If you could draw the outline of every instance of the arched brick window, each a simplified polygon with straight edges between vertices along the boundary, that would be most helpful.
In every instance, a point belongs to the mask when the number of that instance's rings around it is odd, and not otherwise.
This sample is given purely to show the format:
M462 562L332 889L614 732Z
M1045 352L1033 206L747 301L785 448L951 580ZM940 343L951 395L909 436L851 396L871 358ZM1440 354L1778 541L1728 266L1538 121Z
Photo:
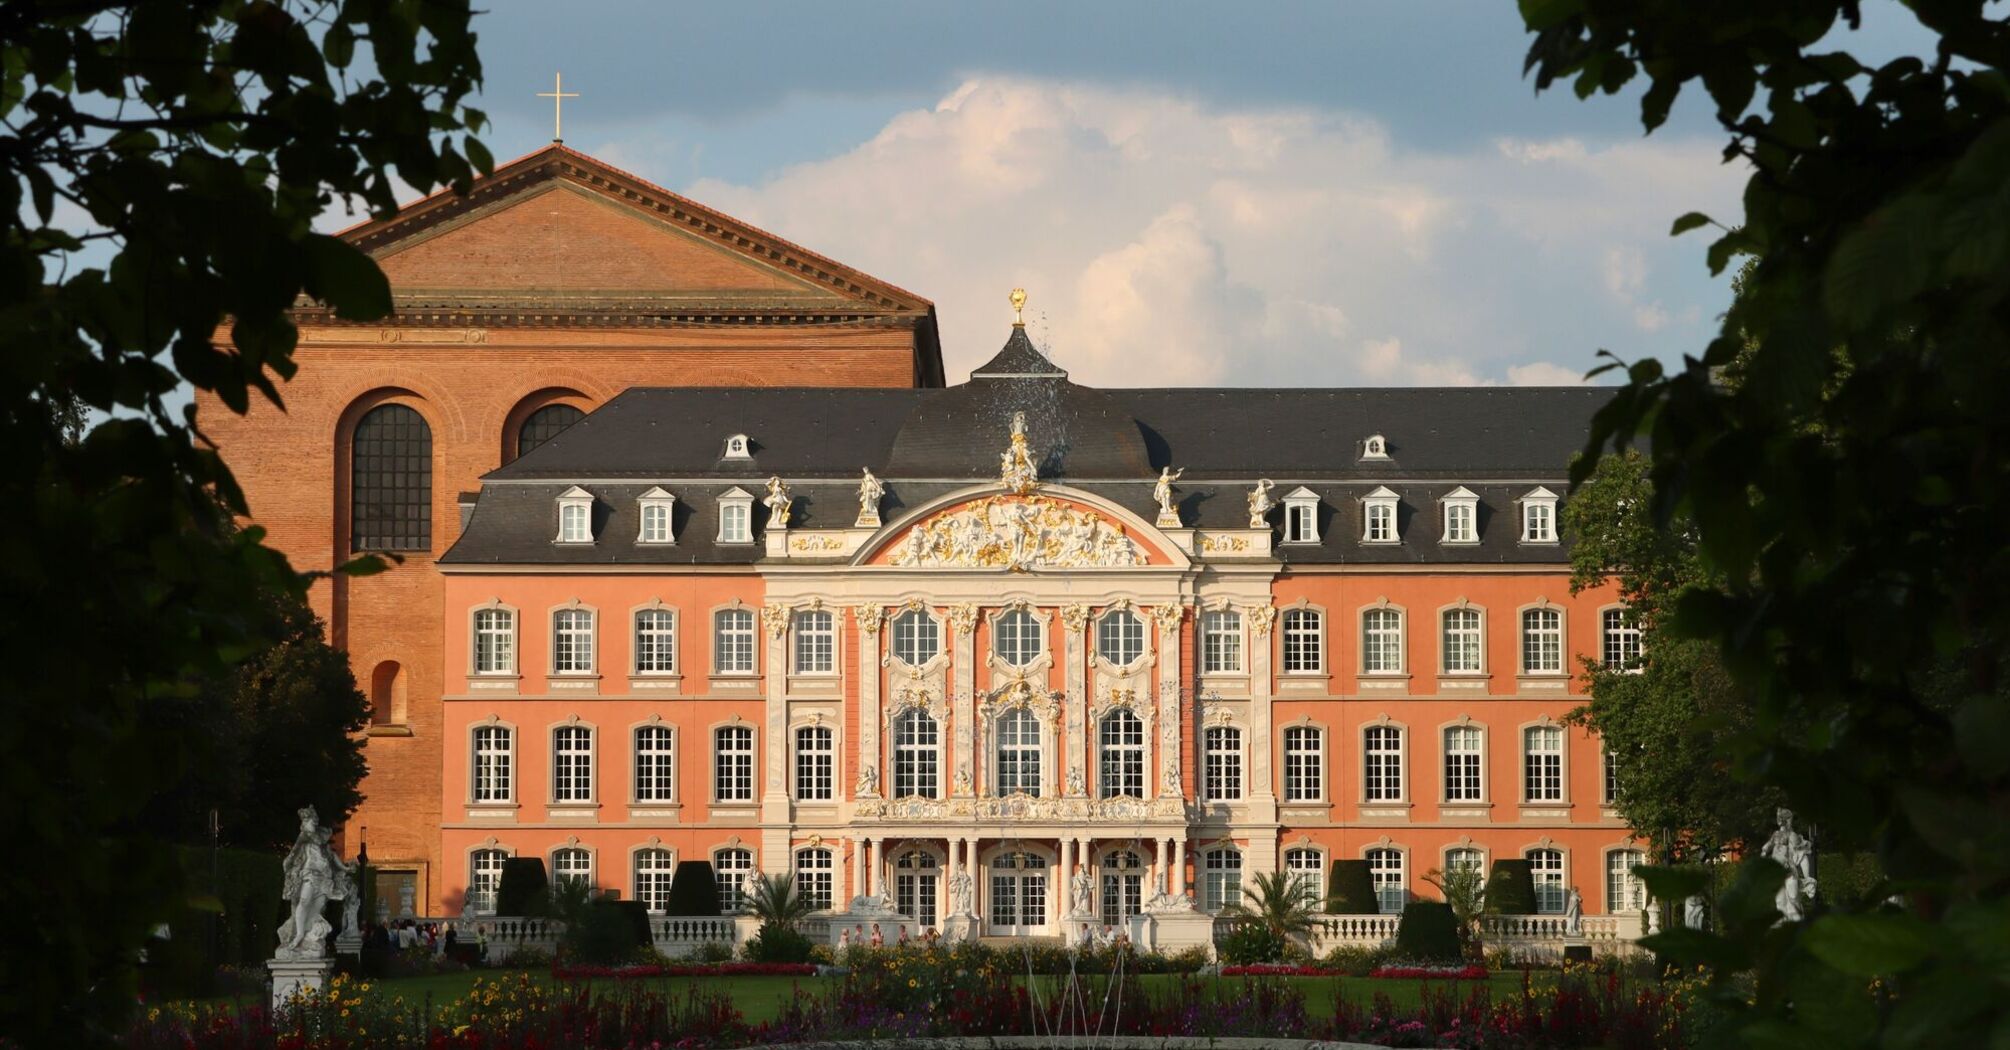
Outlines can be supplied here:
M358 423L352 437L351 540L353 551L429 551L431 547L432 461L432 434L423 417L414 408L396 403L380 405L366 413Z
M517 456L525 455L560 432L583 418L585 413L580 409L567 404L552 404L539 409L529 415L520 426L517 438Z

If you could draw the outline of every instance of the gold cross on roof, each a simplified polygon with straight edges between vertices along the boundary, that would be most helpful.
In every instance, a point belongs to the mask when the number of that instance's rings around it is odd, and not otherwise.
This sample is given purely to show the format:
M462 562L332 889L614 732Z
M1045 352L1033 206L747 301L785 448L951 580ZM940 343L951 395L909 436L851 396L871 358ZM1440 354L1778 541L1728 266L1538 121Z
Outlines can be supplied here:
M562 143L562 103L564 99L581 97L576 93L567 93L562 91L562 74L555 72L554 81L554 91L546 93L537 93L538 97L551 97L554 101L554 143Z

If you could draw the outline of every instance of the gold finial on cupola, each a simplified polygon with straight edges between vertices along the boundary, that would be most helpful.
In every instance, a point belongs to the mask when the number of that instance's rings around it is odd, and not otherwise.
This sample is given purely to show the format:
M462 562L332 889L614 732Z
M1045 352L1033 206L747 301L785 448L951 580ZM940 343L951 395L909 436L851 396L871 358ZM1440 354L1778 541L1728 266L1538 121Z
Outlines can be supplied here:
M1014 327L1024 327L1023 309L1028 296L1023 288L1014 288L1009 295L1009 301L1015 312Z

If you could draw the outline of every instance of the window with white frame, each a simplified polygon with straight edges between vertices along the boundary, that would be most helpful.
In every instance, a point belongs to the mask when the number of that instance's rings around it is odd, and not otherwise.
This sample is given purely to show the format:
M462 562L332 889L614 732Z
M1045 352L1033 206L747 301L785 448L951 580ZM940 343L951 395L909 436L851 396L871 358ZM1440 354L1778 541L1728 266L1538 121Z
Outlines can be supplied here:
M513 800L513 733L509 727L498 725L481 725L473 729L473 769L472 800L477 803L492 802L508 802Z
M637 802L669 802L674 800L675 777L675 753L673 732L669 727L661 725L647 725L635 729L634 795Z
M1447 802L1477 802L1482 800L1483 783L1482 779L1483 735L1481 728L1473 726L1453 726L1444 730L1444 797Z
M1481 850L1468 847L1448 849L1445 854L1445 872L1467 871L1484 876L1484 857Z
M1282 653L1283 672L1288 673L1315 673L1323 671L1323 634L1321 614L1314 609L1286 609L1281 617Z
M1643 851L1628 849L1619 849L1607 853L1606 894L1606 909L1609 914L1640 911L1646 907L1646 892L1644 884L1635 871L1646 863Z
M834 736L832 729L824 726L802 726L795 730L796 772L796 796L799 801L828 801L833 798Z
M719 525L717 541L721 543L752 543L752 494L736 487L718 498Z
M1522 543L1553 543L1557 541L1556 520L1557 496L1545 488L1539 487L1522 497Z
M895 617L891 624L893 656L910 667L920 667L941 652L941 631L939 622L925 610L911 608Z
M515 671L515 624L513 611L499 608L476 609L473 621L474 642L473 669L476 674L508 674Z
M1012 609L998 618L995 625L994 649L998 657L1009 666L1022 667L1029 665L1042 652L1042 626L1039 618L1025 609Z
M593 539L591 523L592 495L579 487L572 487L558 498L559 525L557 543L591 543Z
M1447 544L1477 543L1478 539L1477 532L1477 495L1461 486L1442 498L1444 525L1441 542Z
M649 912L662 913L667 909L674 872L674 861L671 851L653 847L638 850L634 856L634 869L633 899L643 903Z
M1549 674L1562 673L1562 615L1560 610L1546 607L1524 610L1522 614L1522 661L1524 674Z
M1402 912L1407 896L1404 856L1400 850L1386 848L1370 849L1366 855L1373 889L1376 896L1378 911L1387 914L1398 914Z
M1308 906L1317 908L1324 898L1324 855L1316 849L1300 847L1287 850L1284 855L1284 868L1292 877L1293 883Z
M552 738L552 799L559 803L593 801L593 749L591 729L585 726L571 725L554 728Z
M835 632L833 614L826 610L806 610L797 613L794 619L795 635L795 674L828 674L834 671Z
M1386 439L1380 434L1370 435L1363 443L1362 459L1388 459Z
M1243 621L1240 613L1223 609L1203 612L1199 619L1202 673L1239 673L1243 671Z
M1103 718L1099 733L1098 793L1101 798L1124 797L1143 798L1145 782L1145 734L1142 720L1130 711L1119 708Z
M675 614L671 610L656 608L636 611L634 619L635 672L643 674L675 672L676 666Z
M1021 708L1007 711L997 722L996 773L998 795L1021 793L1036 796L1040 795L1041 732L1038 720L1031 711Z
M1616 754L1608 749L1602 749L1602 800L1606 805L1616 804L1619 780Z
M1404 796L1403 773L1403 745L1401 729L1393 726L1372 726L1366 729L1364 736L1364 785L1365 799L1370 802L1386 802L1401 801Z
M565 847L552 851L553 880L555 885L568 885L591 886L593 882L592 855L588 850L576 847Z
M715 800L722 802L749 802L753 800L753 767L754 755L753 730L747 726L726 726L714 730Z
M1394 674L1403 672L1403 633L1402 612L1389 608L1377 608L1364 611L1362 622L1363 635L1362 670L1364 674Z
M1289 544L1314 544L1319 542L1317 518L1318 496L1308 489L1301 487L1284 497L1283 542Z
M1142 619L1128 609L1116 609L1106 613L1097 623L1097 652L1106 663L1121 667L1130 665L1142 655L1144 644L1144 628Z
M503 867L508 855L506 851L499 849L476 849L469 854L469 877L464 912L481 915L494 915L496 891L499 884Z
M1323 734L1318 728L1307 726L1292 726L1283 731L1284 759L1284 801L1315 801L1323 798Z
M1564 855L1559 849L1539 848L1528 851L1525 858L1530 862L1537 902L1538 914L1558 914L1564 912L1567 893L1565 884Z
M1483 668L1483 633L1481 612L1470 608L1457 608L1444 611L1442 619L1443 627L1442 643L1444 672L1448 674L1480 674Z
M797 889L812 910L828 910L833 906L834 888L834 867L832 851L820 847L798 851L796 855L796 871Z
M893 773L893 798L913 797L934 798L938 793L940 732L936 720L921 710L909 710L898 717L894 724Z
M1394 543L1398 541L1397 522L1399 496L1387 487L1378 487L1362 499L1364 528L1362 538L1364 543Z
M1206 729L1203 736L1204 755L1203 762L1203 793L1205 801L1237 801L1243 797L1242 733L1240 729L1232 726L1213 726Z
M744 885L747 877L753 869L753 859L751 850L739 848L724 848L715 852L713 861L716 892L722 914L733 914L742 910L747 904L746 892L752 888Z
M723 455L724 459L739 460L751 459L750 443L746 434L732 434L726 438Z
M1524 730L1524 797L1527 802L1560 802L1563 798L1562 762L1563 758L1563 729L1557 726L1536 726Z
M749 609L727 609L715 613L714 674L752 674L755 669L755 615Z
M638 497L639 527L637 542L641 544L670 544L674 542L673 518L675 496L658 487L653 487Z
M1604 609L1601 614L1601 635L1604 666L1612 670L1629 670L1639 667L1641 652L1641 632L1629 609L1623 608Z
M573 608L554 611L552 622L552 669L555 674L590 673L594 670L594 616L592 610Z
M1205 851L1203 855L1203 906L1206 910L1217 911L1239 903L1243 857L1240 851L1231 847L1219 847Z

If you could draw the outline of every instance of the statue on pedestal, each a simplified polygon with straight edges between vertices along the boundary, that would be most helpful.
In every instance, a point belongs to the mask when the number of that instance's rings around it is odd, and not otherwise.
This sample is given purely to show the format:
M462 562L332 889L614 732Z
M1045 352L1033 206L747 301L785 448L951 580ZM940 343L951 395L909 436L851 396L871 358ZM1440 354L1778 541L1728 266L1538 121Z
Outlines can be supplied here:
M1576 887L1571 887L1566 896L1564 916L1565 920L1565 936L1570 937L1582 937L1583 901L1581 893Z
M1178 513L1173 504L1173 484L1183 473L1183 468L1177 472L1168 466L1162 468L1161 473L1154 487L1154 498L1158 505L1158 514L1155 524L1161 528L1180 528L1181 522Z
M1706 905L1703 896L1699 894L1685 898L1683 909L1683 925L1688 928L1696 930L1705 930L1707 925Z
M793 500L788 485L778 476L771 476L766 485L767 494L762 503L770 510L770 526L776 528L785 528L789 525Z
M858 491L859 510L854 527L878 527L881 523L879 511L879 503L885 491L884 483L873 474L869 468L864 468Z
M959 871L948 879L952 916L967 916L973 914L974 880L968 872Z
M1255 487L1248 495L1249 528L1267 528L1266 514L1276 506L1268 494L1276 485L1271 479L1259 479Z
M1815 893L1812 843L1794 829L1792 812L1782 806L1776 810L1777 828L1762 847L1762 853L1782 865L1787 871L1786 880L1776 896L1776 908L1787 922L1799 921L1805 914L1805 901Z
M1077 870L1072 880L1074 915L1094 915L1094 878L1085 867Z
M1011 445L1001 456L1001 482L1011 492L1021 495L1029 494L1038 488L1039 481L1038 472L1026 439L1026 414L1022 411L1014 412L1011 423Z
M345 900L350 894L346 866L328 845L334 831L320 827L316 810L310 806L299 809L300 831L283 864L282 897L291 904L290 915L278 931L277 959L291 961L327 958L326 939L332 928L322 914L329 900Z

